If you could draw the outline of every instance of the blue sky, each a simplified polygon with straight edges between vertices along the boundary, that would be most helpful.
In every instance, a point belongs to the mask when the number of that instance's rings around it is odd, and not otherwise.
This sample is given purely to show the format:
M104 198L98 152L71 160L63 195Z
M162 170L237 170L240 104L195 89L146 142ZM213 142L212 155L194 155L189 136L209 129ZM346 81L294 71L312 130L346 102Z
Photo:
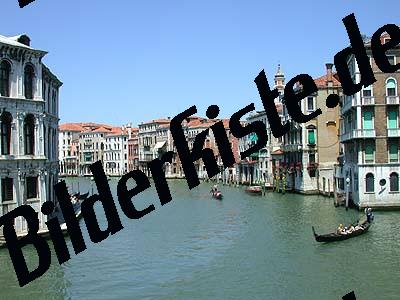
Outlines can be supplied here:
M287 80L299 73L307 73L315 77L325 74L325 62L333 62L333 55L348 45L348 39L341 19L351 13L355 13L361 32L371 36L380 26L389 23L400 23L400 1L234 1L202 1L64 0L38 0L23 9L18 8L17 0L2 0L2 24L0 34L8 36L26 33L31 37L31 45L49 52L44 61L64 83L60 93L60 112L61 122L91 121L120 125L130 122L137 124L146 120L167 116L174 116L192 105L196 105L201 116L210 104L218 104L221 110L220 117L229 117L233 113L251 102L255 102L257 110L262 108L257 89L253 81L259 72L264 68L271 83L278 63L282 64Z

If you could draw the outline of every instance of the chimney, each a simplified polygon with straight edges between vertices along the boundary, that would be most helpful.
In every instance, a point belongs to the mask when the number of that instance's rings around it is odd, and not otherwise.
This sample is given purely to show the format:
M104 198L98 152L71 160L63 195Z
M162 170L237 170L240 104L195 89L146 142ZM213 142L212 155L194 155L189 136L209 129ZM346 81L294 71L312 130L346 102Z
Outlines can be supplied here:
M327 82L327 86L333 86L333 77L332 72L333 64L331 63L326 63L326 70Z

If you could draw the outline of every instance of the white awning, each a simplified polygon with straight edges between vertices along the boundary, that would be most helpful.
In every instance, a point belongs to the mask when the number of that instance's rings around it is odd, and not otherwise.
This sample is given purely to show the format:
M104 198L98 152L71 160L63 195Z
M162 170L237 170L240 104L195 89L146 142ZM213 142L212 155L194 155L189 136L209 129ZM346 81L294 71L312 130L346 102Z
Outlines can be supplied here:
M154 148L156 150L160 149L160 148L164 147L164 146L166 143L166 141L161 141L163 142L157 142Z

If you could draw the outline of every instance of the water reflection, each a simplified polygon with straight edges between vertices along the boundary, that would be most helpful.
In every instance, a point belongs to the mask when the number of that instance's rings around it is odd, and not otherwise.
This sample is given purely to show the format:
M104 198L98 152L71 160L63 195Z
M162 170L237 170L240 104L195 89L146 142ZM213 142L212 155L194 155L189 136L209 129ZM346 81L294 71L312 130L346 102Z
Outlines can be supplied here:
M320 233L332 231L339 223L350 223L362 215L354 210L335 209L331 199L320 197L269 193L264 197L256 197L245 194L242 188L221 187L224 197L224 201L216 201L209 196L209 184L203 184L189 192L185 181L169 182L173 199L168 205L160 206L155 189L148 190L133 199L139 209L154 203L156 210L139 220L130 220L119 210L124 229L99 244L91 244L83 221L81 226L88 249L76 257L68 240L72 259L60 267L53 253L51 268L44 276L23 288L19 288L7 250L0 250L0 283L3 288L0 299L28 298L35 299L277 299L339 299L354 288L358 299L396 299L399 292L397 281L400 277L398 237L400 226L398 222L399 212L375 212L376 222L369 233L354 239L327 245L314 243L311 228L313 224ZM37 260L34 249L26 249L28 263L33 266ZM91 190L91 180L80 179L79 184L81 191ZM101 206L96 206L99 221L105 228L106 220ZM117 179L109 181L115 201ZM68 181L76 186L77 178Z

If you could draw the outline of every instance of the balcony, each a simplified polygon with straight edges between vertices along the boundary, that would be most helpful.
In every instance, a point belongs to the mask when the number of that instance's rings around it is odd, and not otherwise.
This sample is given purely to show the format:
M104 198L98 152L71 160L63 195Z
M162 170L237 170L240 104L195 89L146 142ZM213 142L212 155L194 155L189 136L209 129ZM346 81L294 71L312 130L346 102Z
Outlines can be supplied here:
M386 96L386 104L391 105L399 105L400 103L399 96Z
M302 150L302 145L300 144L286 144L281 146L282 150L286 152L296 152Z
M361 105L366 106L371 105L375 105L375 101L374 97L362 97L361 100Z
M388 128L387 131L387 136L390 137L400 137L400 128Z
M376 134L375 133L375 129L356 129L354 130L353 131L353 138L375 138Z
M375 130L376 129L354 129L345 133L340 136L340 142L344 142L351 139L362 138L375 138L376 135Z

